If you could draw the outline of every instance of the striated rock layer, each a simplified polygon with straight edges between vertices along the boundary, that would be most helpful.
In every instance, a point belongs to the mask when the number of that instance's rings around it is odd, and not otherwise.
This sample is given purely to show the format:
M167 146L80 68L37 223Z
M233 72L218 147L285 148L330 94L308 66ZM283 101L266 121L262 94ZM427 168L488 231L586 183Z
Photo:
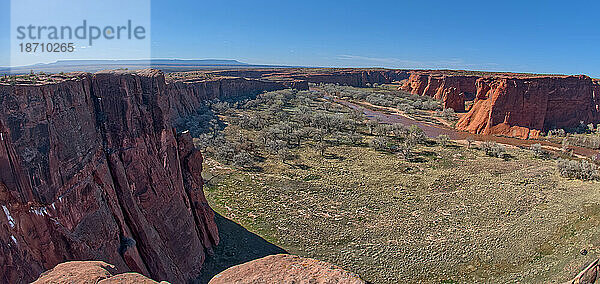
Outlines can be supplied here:
M432 71L410 71L411 75L399 89L415 94L433 97L443 101L444 108L452 108L458 112L465 112L465 101L474 100L473 105L467 114L460 119L457 125L457 129L479 134L512 136L525 139L538 137L541 132L556 128L571 128L583 123L600 123L600 81L584 76L540 76L524 74L496 73L482 73L478 75L464 74L470 72Z
M400 89L414 94L432 97L443 102L443 108L451 108L457 112L465 112L465 100L473 100L476 92L475 83L478 78L477 76L457 75L447 75L432 73L412 72L408 80L406 80Z
M337 84L358 87L366 87L370 84L385 84L403 80L408 78L409 74L406 70L375 69L330 69L332 68L321 69L311 68L313 69L287 68L285 69L250 69L236 70L214 71L208 73L220 76L229 76L251 78L258 79L258 78L276 81L291 82L287 84L297 83L304 87L304 83L308 89L308 83L312 83Z
M122 72L83 73L71 75L58 82L33 85L0 85L0 208L0 279L9 283L21 283L35 280L43 271L67 260L101 260L114 264L118 271L134 271L155 279L182 283L199 275L206 254L219 242L213 212L207 203L202 190L202 155L194 148L190 134L177 134L171 126L174 119L192 113L206 99L286 88L283 83L233 78L166 83L164 75L156 70L145 70L134 73Z
M592 80L586 76L547 76L543 77L518 78L510 77L497 77L481 78L477 80L477 95L472 109L457 122L456 128L474 133L502 135L521 138L538 138L541 132L556 128L567 128L574 127L582 123L597 123L600 117L598 110L598 91Z
M243 283L336 283L359 284L365 283L359 276L351 272L346 271L336 266L322 261L290 255L279 254L269 256L232 267L218 274L209 282L210 284Z

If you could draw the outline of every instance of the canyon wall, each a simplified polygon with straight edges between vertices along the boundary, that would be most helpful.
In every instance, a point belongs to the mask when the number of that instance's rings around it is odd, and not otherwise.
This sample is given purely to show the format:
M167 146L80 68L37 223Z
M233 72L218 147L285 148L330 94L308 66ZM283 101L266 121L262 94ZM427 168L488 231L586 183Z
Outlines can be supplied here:
M540 133L555 128L571 128L583 123L600 123L600 81L584 76L567 76L557 75L539 76L527 74L495 73L483 73L479 75L466 75L449 71L411 71L410 77L402 83L400 89L415 94L432 97L442 101L445 108L452 108L458 112L465 112L465 101L474 100L473 105L456 125L457 129L479 134L511 136L526 139L539 137Z
M177 134L172 127L173 119L192 113L206 99L285 88L286 84L238 78L166 83L163 73L153 70L135 72L112 72L72 74L60 81L33 85L0 85L0 214L0 279L9 283L33 282L43 271L67 260L101 260L114 264L119 271L135 271L155 279L183 283L198 276L205 257L219 241L213 214L204 197L202 186L202 156L194 147L191 136L186 133Z
M451 108L460 113L468 111L457 123L457 129L479 134L502 135L521 138L538 138L539 134L554 128L568 128L575 127L582 123L600 123L600 80L591 79L586 76L571 76L555 75L539 76L530 74L481 72L442 70L404 70L370 69L264 69L262 70L239 70L213 71L218 75L237 76L262 79L318 83L329 83L359 87L365 87L369 84L381 84L401 82L400 90L423 96L428 96L441 101L444 108ZM473 101L471 108L467 109L464 104L468 101Z
M302 74L293 74L288 77L307 81L311 83L337 84L358 87L366 87L373 84L384 84L407 79L409 74L405 71L399 70L376 70L344 69L337 70L333 70L328 72L310 72Z
M373 84L385 84L403 80L409 78L409 73L404 70L376 69L340 69L298 68L278 69L252 69L213 71L207 73L219 76L231 76L257 79L259 78L274 81L288 82L286 84L300 84L299 86L306 86L308 90L308 83L322 84L337 84L358 87L366 87ZM302 87L298 88L295 89L305 89Z
M526 139L531 138L538 138L541 132L556 128L568 128L575 127L582 123L595 123L599 122L597 95L597 91L592 80L586 76L541 76L520 78L508 77L495 77L481 78L477 80L477 95L472 109L457 122L456 128L474 133L502 135Z
M413 72L399 89L414 94L431 97L436 99L442 101L444 108L451 108L457 112L465 112L465 100L473 100L476 92L475 83L479 77L475 76L455 75L446 75L427 72Z
M442 100L446 106L461 112L465 100L474 99L473 107L457 123L457 129L484 134L497 134L525 138L537 138L540 132L553 128L572 127L580 123L599 122L600 82L585 76L477 76L417 71L352 69L278 69L255 71L227 71L227 76L246 75L256 78L214 77L168 80L160 71L74 73L58 80L35 84L0 85L0 226L0 279L13 283L33 281L43 271L67 260L99 260L111 263L120 271L135 271L158 280L184 282L198 275L205 257L219 241L213 214L202 192L202 155L194 147L189 133L176 133L172 126L176 119L193 113L207 100L289 88L308 89L308 83L335 83L359 87L405 80L404 90ZM215 71L206 73L220 75Z

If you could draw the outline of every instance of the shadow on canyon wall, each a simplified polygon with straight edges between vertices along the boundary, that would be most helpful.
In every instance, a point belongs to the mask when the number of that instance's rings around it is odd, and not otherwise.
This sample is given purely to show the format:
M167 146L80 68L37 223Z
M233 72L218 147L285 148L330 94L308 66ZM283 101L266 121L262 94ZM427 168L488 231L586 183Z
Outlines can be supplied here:
M275 254L287 253L285 250L267 241L261 237L247 230L238 224L226 218L215 212L215 220L219 229L220 243L214 250L213 254L207 257L203 266L201 274L193 283L200 284L208 283L214 276L230 267L270 255Z

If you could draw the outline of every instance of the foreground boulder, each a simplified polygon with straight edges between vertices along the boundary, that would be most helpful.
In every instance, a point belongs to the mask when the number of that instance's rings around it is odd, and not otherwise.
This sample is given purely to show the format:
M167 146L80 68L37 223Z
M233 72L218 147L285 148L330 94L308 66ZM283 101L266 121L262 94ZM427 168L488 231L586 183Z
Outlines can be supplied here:
M132 284L136 283L145 284L157 284L159 283L146 277L138 273L132 273L116 274L117 269L112 265L99 261L75 261L59 264L54 268L45 272L33 283L36 284L115 284Z
M273 255L232 267L215 276L209 283L214 284L237 283L358 283L365 283L359 276L351 272L346 271L334 265L322 261L290 255L280 254L278 255Z

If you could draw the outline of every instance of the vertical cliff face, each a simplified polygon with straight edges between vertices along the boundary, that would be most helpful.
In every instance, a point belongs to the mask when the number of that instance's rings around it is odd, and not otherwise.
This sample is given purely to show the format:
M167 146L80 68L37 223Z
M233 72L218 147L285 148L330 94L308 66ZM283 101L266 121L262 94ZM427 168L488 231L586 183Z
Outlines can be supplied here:
M593 84L591 79L586 76L564 76L562 77L538 77L522 78L500 77L482 78L477 81L477 95L473 108L463 117L458 121L457 129L482 134L495 134L523 138L537 138L540 132L554 128L565 128L577 126L582 123L597 122L597 103Z
M407 71L401 70L373 69L313 69L294 69L284 71L280 70L271 72L267 74L262 74L263 78L280 78L293 79L306 82L318 84L337 84L358 87L366 87L372 84L381 84L390 83L407 79L409 75Z
M537 138L541 132L554 128L572 128L582 123L595 123L600 122L600 81L591 79L586 76L536 76L524 74L487 74L479 76L455 74L451 71L411 71L411 75L399 89L415 94L429 96L442 101L445 108L452 108L458 112L465 112L465 101L475 100L473 106L466 115L461 118L457 125L457 129L480 134L487 134L502 135L521 138Z
M414 94L428 96L442 101L444 108L451 108L458 112L465 112L465 100L472 100L476 92L475 82L479 78L475 76L451 75L447 75L432 73L412 72L412 73L399 89Z
M256 92L286 87L278 83L239 79L228 79L191 83L166 83L163 74L152 69L135 73L109 72L72 76L60 82L26 86L0 85L0 220L0 277L10 283L20 283L34 280L45 270L67 260L100 260L112 263L121 271L135 271L156 279L180 283L197 277L206 255L219 242L213 212L207 203L202 190L202 156L194 147L190 134L177 134L171 126L174 119L196 110L202 100L247 92Z
M596 121L600 121L600 79L593 79L592 82L592 92L593 92L592 96L594 101L595 109L595 116L594 120Z

